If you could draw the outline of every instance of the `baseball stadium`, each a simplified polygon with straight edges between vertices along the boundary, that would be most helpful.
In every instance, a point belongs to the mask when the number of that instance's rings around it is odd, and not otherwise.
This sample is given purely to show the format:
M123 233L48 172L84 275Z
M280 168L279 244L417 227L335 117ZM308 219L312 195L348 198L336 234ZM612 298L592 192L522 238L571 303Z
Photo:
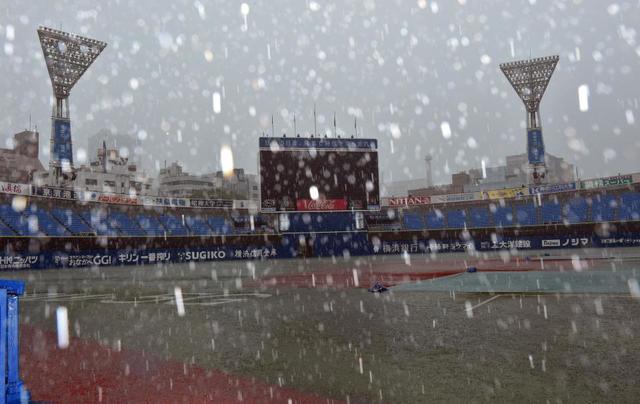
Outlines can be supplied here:
M640 172L559 183L546 182L545 152L537 106L559 58L549 56L500 66L527 108L527 151L531 181L519 187L416 197L382 197L379 169L379 141L373 137L263 136L256 140L261 200L184 198L89 191L75 186L68 100L70 89L83 72L55 69L63 63L52 44L64 40L89 49L79 56L86 69L107 44L44 27L38 29L57 100L52 123L52 154L48 183L0 182L0 267L7 291L0 294L12 303L3 306L0 354L5 358L7 402L78 403L306 403L529 402L635 402L639 393L640 309Z

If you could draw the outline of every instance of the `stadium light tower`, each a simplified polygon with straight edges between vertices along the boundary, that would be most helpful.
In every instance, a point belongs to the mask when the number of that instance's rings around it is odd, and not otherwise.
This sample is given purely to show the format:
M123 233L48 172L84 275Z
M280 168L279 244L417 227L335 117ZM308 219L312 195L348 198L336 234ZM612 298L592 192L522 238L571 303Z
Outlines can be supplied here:
M545 57L500 64L500 68L525 105L527 113L527 149L530 170L534 184L539 184L545 181L546 172L545 153L539 109L540 102L559 60L559 55Z
M68 98L73 87L106 46L106 43L57 30L40 26L37 31L52 84L56 103L52 117L52 131L50 147L50 185L64 185L75 178L71 133L70 128L70 118Z

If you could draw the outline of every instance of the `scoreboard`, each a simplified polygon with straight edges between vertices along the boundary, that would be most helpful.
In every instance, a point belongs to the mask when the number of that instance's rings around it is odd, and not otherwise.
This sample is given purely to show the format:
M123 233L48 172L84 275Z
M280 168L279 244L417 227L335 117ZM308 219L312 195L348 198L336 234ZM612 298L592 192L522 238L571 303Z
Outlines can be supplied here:
M305 138L278 138L260 137L259 142L259 159L261 206L262 212L291 211L315 211L380 210L378 166L377 139Z

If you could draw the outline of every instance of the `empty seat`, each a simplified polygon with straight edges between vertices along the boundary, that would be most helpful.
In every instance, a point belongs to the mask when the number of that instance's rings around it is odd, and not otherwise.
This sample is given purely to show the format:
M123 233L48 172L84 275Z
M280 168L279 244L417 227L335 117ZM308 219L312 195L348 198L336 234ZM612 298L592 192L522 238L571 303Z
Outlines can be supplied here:
M147 235L138 224L135 220L125 213L118 211L111 211L109 214L109 221L117 227L122 235L131 236L142 236Z
M617 198L611 195L598 195L592 198L591 213L591 220L595 222L599 222L614 221L618 219L617 210L618 205Z
M54 208L51 212L52 216L53 216L74 234L86 234L95 232L86 223L76 212L71 209Z
M411 230L416 230L424 228L424 224L422 216L416 213L405 212L403 216L403 228Z
M548 200L543 202L541 208L542 224L561 223L562 221L562 212L561 205L555 200Z
M464 228L466 225L466 212L462 209L452 209L447 212L447 228Z
M80 214L81 218L90 224L91 228L93 228L98 235L105 236L118 236L118 231L116 227L114 227L114 223L107 218L107 210L97 208L87 211L81 211Z
M159 220L164 226L166 230L168 235L177 236L181 236L188 235L188 229L184 225L181 219L177 218L177 217L170 214L159 215Z
M186 216L185 219L186 224L190 230L191 235L209 235L214 234L212 230L202 218L198 216L194 217L190 216Z
M588 222L588 205L586 199L581 197L574 197L569 202L564 205L563 209L565 217L568 223L573 223Z
M209 216L206 221L213 231L213 234L220 235L226 235L232 233L231 225L226 221L224 217L218 216Z
M520 225L534 225L538 224L537 212L536 208L533 203L529 203L525 204L515 204L515 222Z
M513 226L514 224L513 209L511 205L505 206L497 206L494 215L494 221L496 227L506 227Z
M470 209L470 219L471 227L490 227L490 215L488 207L475 207Z
M620 211L619 216L621 220L631 221L640 220L640 193L636 192L630 192L622 194L620 202Z
M147 235L152 236L164 236L166 232L164 228L155 216L141 214L137 216L137 221L138 225L142 228Z
M427 229L438 229L444 227L444 216L440 210L433 210L428 212L425 218L426 220L426 225Z
M18 235L23 236L30 236L38 234L38 228L37 224L32 219L30 226L27 218L20 212L15 211L12 206L3 204L4 205L0 205L0 216L5 224L11 227Z
M38 231L46 235L53 236L69 236L70 232L56 220L50 216L48 212L37 207L37 205L31 205L25 212L25 217L26 215L31 230L38 229Z
M0 236L14 236L17 234L16 233L2 222L0 220Z

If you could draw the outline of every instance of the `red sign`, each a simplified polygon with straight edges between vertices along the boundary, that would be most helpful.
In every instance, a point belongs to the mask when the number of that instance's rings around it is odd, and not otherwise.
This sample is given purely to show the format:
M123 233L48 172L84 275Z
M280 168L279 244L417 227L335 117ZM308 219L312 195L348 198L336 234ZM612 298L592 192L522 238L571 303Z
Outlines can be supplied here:
M408 196L410 197L389 198L389 206L411 206L431 204L431 200L429 196Z
M300 199L296 201L296 206L298 211L322 211L343 210L347 210L347 200L345 199L314 200L304 199Z
M102 194L98 196L97 201L102 202L116 204L138 205L139 203L138 199L130 197L125 196L113 195L106 195Z

